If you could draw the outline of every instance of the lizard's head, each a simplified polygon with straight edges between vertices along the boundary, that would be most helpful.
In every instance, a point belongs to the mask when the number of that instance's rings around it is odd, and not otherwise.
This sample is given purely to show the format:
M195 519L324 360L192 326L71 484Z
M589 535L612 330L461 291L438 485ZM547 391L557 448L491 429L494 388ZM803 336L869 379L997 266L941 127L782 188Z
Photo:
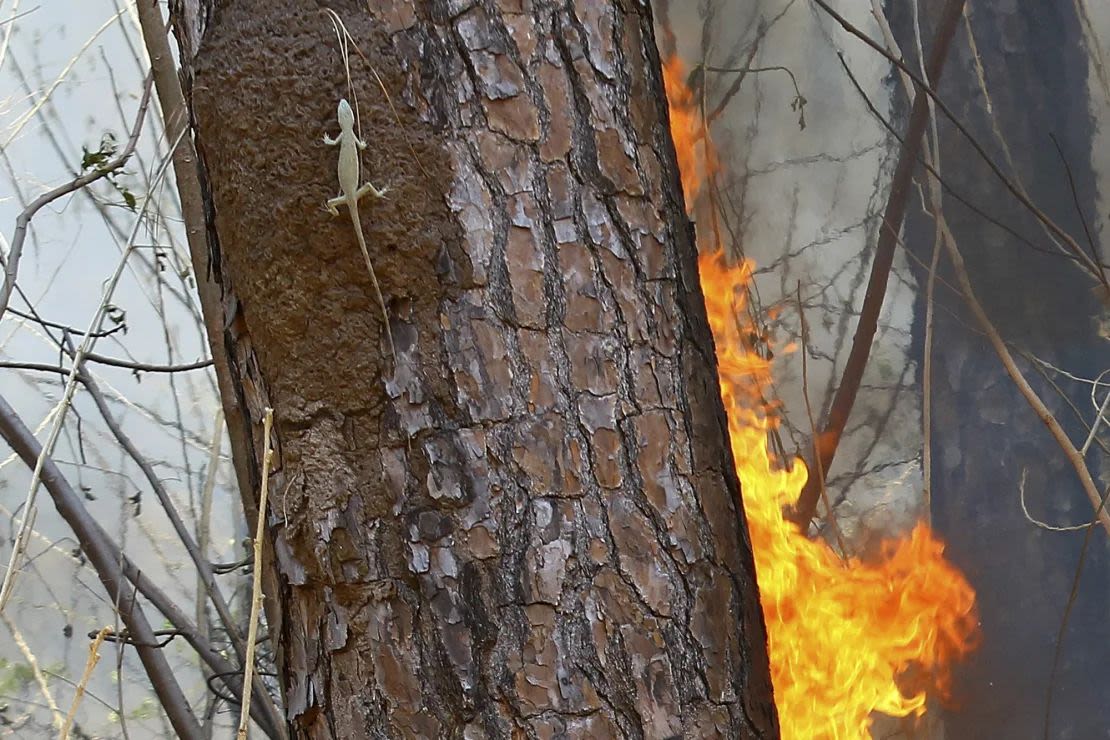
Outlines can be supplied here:
M350 105L346 99L341 99L338 105L338 109L337 114L340 125L344 127L352 126L354 123L354 114Z

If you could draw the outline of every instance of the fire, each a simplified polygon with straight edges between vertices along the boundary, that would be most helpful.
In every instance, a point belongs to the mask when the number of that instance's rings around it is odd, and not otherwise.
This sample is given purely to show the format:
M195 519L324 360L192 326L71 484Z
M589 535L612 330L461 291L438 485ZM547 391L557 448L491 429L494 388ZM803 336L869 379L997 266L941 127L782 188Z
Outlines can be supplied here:
M717 351L721 395L728 415L731 443L752 541L768 639L773 685L784 740L867 739L873 711L899 717L924 714L928 687L945 697L952 663L973 649L976 634L975 595L964 576L943 557L944 546L922 522L906 538L885 543L878 559L841 558L822 540L811 540L783 516L783 509L795 501L808 475L804 464L783 465L768 448L768 434L778 422L762 401L761 389L769 387L771 365L750 348L751 325L746 312L747 287L753 270L750 263L728 266L719 250L698 259L701 281ZM691 136L692 96L681 84L681 62L672 58L666 79L677 148L691 146L699 137ZM686 192L696 194L699 189L685 182L698 173L695 157L679 156ZM910 669L919 674L913 690L902 686Z
M694 95L685 82L685 67L676 55L664 63L663 70L664 81L670 105L670 126L675 145L685 198L687 204L694 203L702 184L715 169L717 164L714 151L707 141L703 139L698 106Z

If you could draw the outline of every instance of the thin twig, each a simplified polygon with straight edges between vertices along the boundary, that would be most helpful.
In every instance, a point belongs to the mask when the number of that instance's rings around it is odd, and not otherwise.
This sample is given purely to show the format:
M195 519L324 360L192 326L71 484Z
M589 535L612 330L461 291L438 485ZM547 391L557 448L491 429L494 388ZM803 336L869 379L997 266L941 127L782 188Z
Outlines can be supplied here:
M254 554L252 595L246 658L244 665L244 685L251 685L254 668L254 658L260 612L263 600L262 587L262 565L270 467L273 453L270 442L273 413L272 408L266 408L264 413L263 432L264 448L262 466L261 488L256 529L253 547ZM244 692L237 735L238 740L247 740L250 715L251 692Z
M119 716L119 707L115 706L93 692L87 689L87 685L84 690L84 695L93 700L115 715ZM52 678L76 689L78 684L67 676L47 670L43 671ZM95 632L91 636L95 639Z
M95 30L79 49L67 62L60 72L34 103L31 108L23 113L8 128L7 134L0 146L0 150L6 150L27 124L47 102L58 87L69 75L86 50L92 46L96 39L116 22L123 13L117 12L111 16L99 27Z
M743 68L737 68L737 76L723 94L715 107L706 117L707 122L715 121L723 112L734 97L739 92L748 70L759 50L762 37L758 36L750 46ZM708 81L703 78L701 83L703 87L707 86Z
M1085 214L1079 200L1079 194L1072 170L1063 150L1055 134L1050 132L1049 137L1052 142L1064 168L1072 201L1086 237L1088 247L1092 258L1095 262L1099 262L1100 258L1097 247Z
M21 631L8 615L4 614L0 616L11 633L13 641L18 648L24 659L31 669L32 675L38 688L51 712L54 727L59 730L63 727L64 719L59 707L54 698L37 658L26 641Z
M964 20L965 32L979 90L983 97L983 107L990 123L992 132L1012 177L1014 186L1020 190L1023 195L1030 197L1021 179L1019 170L1014 160L1012 150L1002 130L999 119L995 112L995 106L992 94L986 80L986 71L973 28L971 13L965 13ZM1063 254L1075 260L1068 250L1042 222L1041 226L1057 249L1059 254ZM1104 264L1100 261L1096 251L1092 249L1092 256L1105 268Z
M1049 373L1045 366L1052 367L1047 363L1042 364L1042 360L1019 348L1012 348L1022 356L1037 372L1044 381L1058 394L1060 398L1069 409L1080 424L1089 431L1091 427L1087 423L1078 407L1075 403ZM1096 435L1093 440L1105 454L1110 455L1110 446L1102 439ZM1095 403L1096 413L1100 408L1099 404Z
M224 426L223 411L218 409L216 415L209 452L209 458L201 495L199 518L197 525L197 544L200 555L209 565L214 574L218 572L209 559L208 552L211 533L211 518L214 493L219 466ZM207 606L203 576L198 571L197 576L195 615L197 628L203 638L209 639L211 627ZM208 706L205 715L205 729L211 737L212 728L209 714L215 710L218 699L212 695L207 698ZM202 674L207 679L210 673L201 666Z
M24 505L24 515L19 532L16 538L0 590L0 613L4 609L11 594L35 514L35 501L41 479L43 463L52 453L62 428L66 413L72 402L76 390L78 372L86 356L97 342L94 333L98 331L107 311L110 299L124 271L128 258L135 246L135 239L147 208L152 199L152 191L146 194L137 212L131 232L113 273L107 283L103 296L78 348L73 357L73 367L67 380L65 390L48 437L33 471L28 493ZM168 156L162 163L154 180L156 184L165 175L171 160ZM173 144L175 148L181 138Z
M8 306L7 313L29 321L33 321L41 326L58 329L73 334L78 334L81 330L68 325L46 320L35 313L27 313ZM126 329L126 324L122 323L96 333L97 338L103 338ZM24 297L30 305L31 301L24 296Z
M1110 393L1108 393L1100 406L1095 399L1097 389L1103 378L1110 370L1103 370L1092 385L1091 392L1091 401L1096 410L1096 417L1089 430L1088 436L1079 452L1085 458L1089 450L1091 445L1096 439L1098 429L1102 423L1106 422L1105 414L1110 403Z
M100 658L99 649L111 627L103 627L96 635L89 648L89 655L80 681L77 685L72 703L59 736L59 740L67 740L71 728L78 708L82 700L93 671Z
M1062 656L1064 638L1069 620L1078 595L1081 576L1085 566L1094 527L1089 525L1085 533L1072 583L1056 637L1052 667L1050 671L1046 693L1043 740L1050 740L1051 718L1057 677ZM1091 521L1092 525L1103 516L1110 494L1110 488L1107 488Z
M798 280L796 290L797 308L799 317L801 346L800 350L801 354L802 393L811 433L816 441L817 430L808 391L808 327L804 313L801 290L801 281ZM848 551L839 526L832 506L829 499L825 482L825 472L821 467L820 457L816 455L814 463L817 468L817 477L820 482L821 497L826 509L826 518L834 533L842 560L847 560Z
M748 66L737 68L726 68L701 65L700 68L706 72L721 73L738 73L742 82L747 73L755 74L776 71L784 72L789 76L795 91L795 96L791 103L792 109L799 113L799 128L803 131L806 127L804 110L808 102L801 92L796 78L793 72L785 66L777 65L762 67L754 67ZM707 121L712 122L723 111L724 101L705 117ZM753 47L753 57L755 51Z
M1019 501L1024 517L1033 525L1044 530L1054 532L1071 532L1085 530L1091 526L1091 522L1087 522L1079 525L1067 525L1065 526L1049 524L1034 517L1029 511L1026 504L1025 491L1027 475L1027 468L1023 468L1021 479L1019 483Z
M1095 510L1096 518L1110 535L1110 515L1106 511L1103 496L1096 486L1082 454L1074 445L1055 417L1026 380L1005 343L977 299L957 243L941 213L936 213L936 217L943 231L944 243L966 303L1001 361L1005 370L1029 405L1051 433L1075 471L1088 498Z

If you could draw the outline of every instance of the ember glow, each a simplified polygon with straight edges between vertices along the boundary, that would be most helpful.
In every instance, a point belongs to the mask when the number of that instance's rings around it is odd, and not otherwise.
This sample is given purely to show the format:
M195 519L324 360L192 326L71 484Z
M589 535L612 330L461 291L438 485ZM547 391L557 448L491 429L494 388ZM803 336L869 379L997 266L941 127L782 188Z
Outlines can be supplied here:
M783 740L867 740L873 711L899 717L924 714L927 690L946 697L951 664L973 648L976 636L975 594L963 575L943 557L943 545L922 522L904 539L885 543L876 559L842 558L822 540L811 540L783 516L783 508L795 503L808 474L800 459L787 466L769 450L768 435L778 422L763 401L762 391L770 387L771 366L749 346L754 333L745 303L752 264L728 265L719 249L699 259L701 282L717 352L721 393L728 416L730 437L754 551L763 611L767 628L773 684ZM705 161L714 162L712 154L697 156L690 150L712 148L707 137L701 136L694 98L685 86L681 61L670 59L665 76L673 131L686 196L699 192Z

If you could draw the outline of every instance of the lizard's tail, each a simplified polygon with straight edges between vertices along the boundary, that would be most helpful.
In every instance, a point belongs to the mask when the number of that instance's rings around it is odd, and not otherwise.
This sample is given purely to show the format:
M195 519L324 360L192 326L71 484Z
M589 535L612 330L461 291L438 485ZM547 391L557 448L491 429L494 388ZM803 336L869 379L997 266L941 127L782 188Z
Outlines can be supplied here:
M356 221L356 234L358 238L360 248L364 257L383 319L391 356L396 364L397 355L388 313L376 274L359 224Z

